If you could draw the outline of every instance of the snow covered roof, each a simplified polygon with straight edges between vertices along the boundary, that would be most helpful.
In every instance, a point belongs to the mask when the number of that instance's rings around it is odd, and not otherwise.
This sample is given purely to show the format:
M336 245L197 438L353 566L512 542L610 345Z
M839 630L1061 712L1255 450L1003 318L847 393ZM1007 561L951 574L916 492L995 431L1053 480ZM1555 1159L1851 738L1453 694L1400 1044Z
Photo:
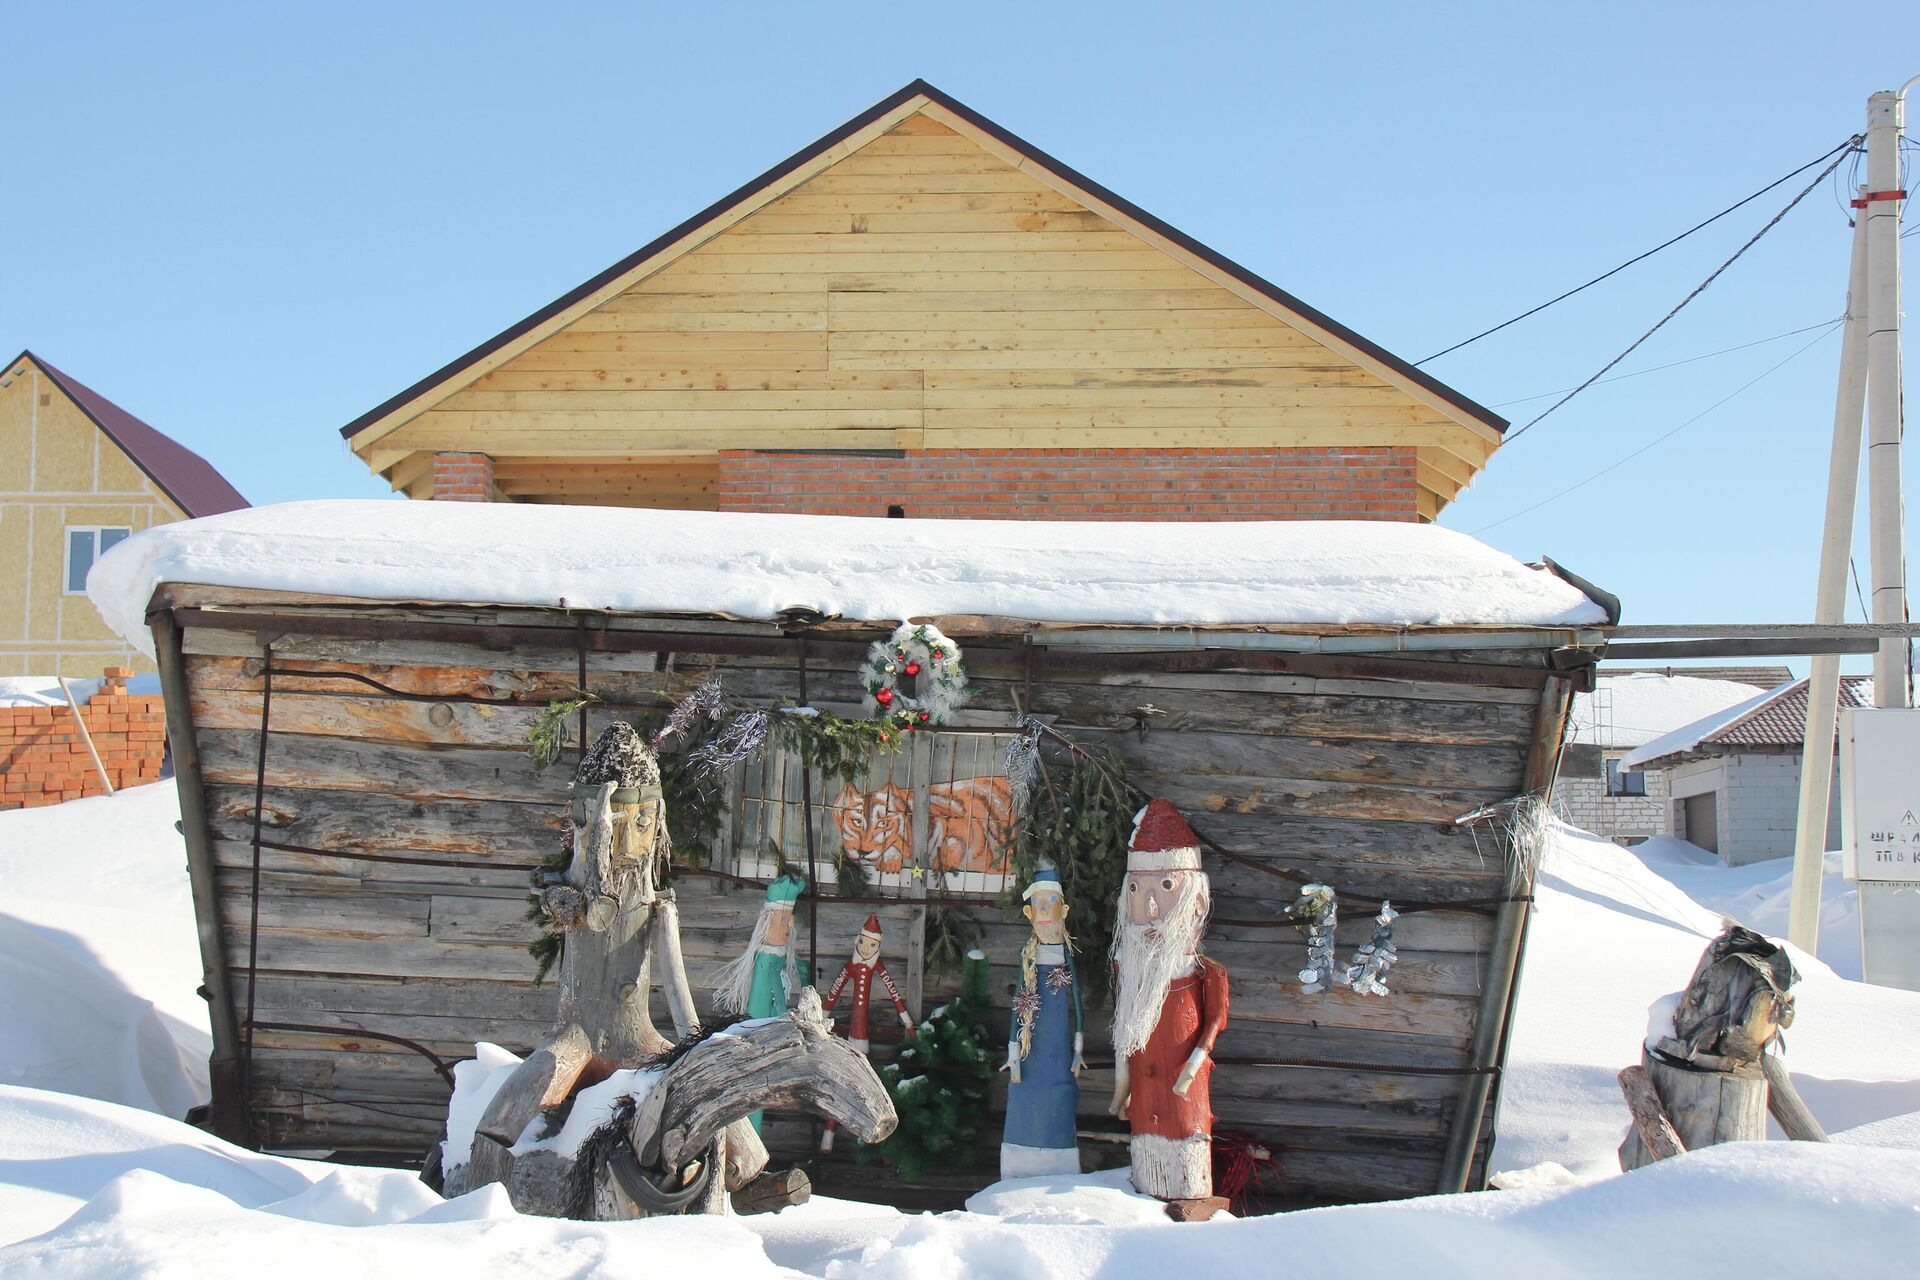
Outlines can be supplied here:
M1570 716L1570 742L1607 748L1637 747L1706 716L1753 699L1754 686L1733 681L1644 673L1613 675L1602 670L1596 691L1576 695Z
M328 500L279 504L155 528L126 539L100 560L88 579L89 595L111 626L133 644L151 644L143 613L162 582L273 589L363 599L557 607L626 612L708 614L768 620L798 605L860 621L982 613L1058 623L1205 625L1372 624L1394 626L1526 627L1606 625L1606 610L1563 578L1439 526L1380 522L1097 523L887 519L503 504Z
M1712 748L1735 750L1744 747L1799 747L1803 745L1808 707L1808 682L1804 680L1786 684L1683 726L1643 745L1623 759L1622 768L1637 769L1671 756ZM1837 704L1842 708L1872 706L1872 678L1853 676L1841 678Z

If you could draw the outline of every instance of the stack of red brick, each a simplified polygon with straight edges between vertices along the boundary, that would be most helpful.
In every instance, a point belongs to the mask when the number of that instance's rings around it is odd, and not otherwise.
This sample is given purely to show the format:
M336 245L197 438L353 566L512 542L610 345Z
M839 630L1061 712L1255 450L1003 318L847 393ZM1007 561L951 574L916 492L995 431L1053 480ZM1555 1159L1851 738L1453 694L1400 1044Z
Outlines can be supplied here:
M68 706L0 706L0 810L44 805L102 793L105 789ZM165 748L163 701L159 695L130 695L125 684L133 673L129 668L107 668L103 685L79 710L106 771L116 789L156 780L160 774Z

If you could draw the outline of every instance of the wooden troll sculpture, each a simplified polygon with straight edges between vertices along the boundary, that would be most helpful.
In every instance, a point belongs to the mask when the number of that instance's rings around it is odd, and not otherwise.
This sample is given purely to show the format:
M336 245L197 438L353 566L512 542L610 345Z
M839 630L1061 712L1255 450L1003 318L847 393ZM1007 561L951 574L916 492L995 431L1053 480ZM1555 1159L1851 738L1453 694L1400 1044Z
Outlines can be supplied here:
M559 1014L547 1039L509 1074L482 1111L467 1158L445 1178L449 1195L500 1181L519 1212L608 1219L723 1210L725 1193L747 1185L764 1170L769 1156L745 1116L765 1106L814 1111L836 1120L865 1141L883 1139L897 1121L883 1088L863 1057L834 1038L808 992L791 1015L734 1034L702 1029L682 960L675 894L660 886L671 854L658 761L630 725L617 721L598 738L576 772L571 799L572 859L564 873L546 873L538 905L561 940ZM614 1077L623 1074L610 1123L572 1149L557 1139L580 1092ZM649 1010L652 960L681 1044L677 1046L654 1027Z

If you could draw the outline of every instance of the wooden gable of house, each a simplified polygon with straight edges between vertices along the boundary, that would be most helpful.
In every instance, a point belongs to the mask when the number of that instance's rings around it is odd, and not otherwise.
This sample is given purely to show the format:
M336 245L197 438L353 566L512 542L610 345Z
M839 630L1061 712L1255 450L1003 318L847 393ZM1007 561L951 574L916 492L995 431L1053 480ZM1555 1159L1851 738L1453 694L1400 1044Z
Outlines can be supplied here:
M354 449L397 488L425 497L436 452L487 453L501 495L518 500L699 508L714 506L720 450L881 450L1405 446L1417 452L1421 515L1431 518L1479 470L1498 442L1502 420L923 85L912 87L613 269L347 428Z

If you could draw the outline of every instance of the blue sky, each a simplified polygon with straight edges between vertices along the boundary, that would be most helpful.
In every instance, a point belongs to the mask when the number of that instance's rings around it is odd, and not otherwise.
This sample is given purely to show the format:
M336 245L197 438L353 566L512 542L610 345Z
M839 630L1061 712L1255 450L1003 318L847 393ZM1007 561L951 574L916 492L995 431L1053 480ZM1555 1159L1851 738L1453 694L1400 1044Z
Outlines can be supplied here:
M1416 360L1632 256L1817 155L1863 126L1865 96L1920 71L1920 10L1887 2L1837 12L1806 4L1346 6L1177 4L559 6L335 3L324 7L102 5L13 8L0 103L14 142L0 215L0 348L28 347L206 455L254 502L384 493L339 440L336 429L918 75L1399 354ZM1674 428L1798 349L1813 333L1593 389L1512 444L1442 520L1529 560L1545 553L1625 597L1629 621L1792 621L1810 616L1839 340L1833 334L1675 437L1582 489L1516 515ZM1551 400L1508 403L1579 383L1660 316L1786 202L1786 187L1694 238L1539 317L1427 368L1520 423ZM1630 373L1840 316L1850 233L1828 184L1617 372Z

